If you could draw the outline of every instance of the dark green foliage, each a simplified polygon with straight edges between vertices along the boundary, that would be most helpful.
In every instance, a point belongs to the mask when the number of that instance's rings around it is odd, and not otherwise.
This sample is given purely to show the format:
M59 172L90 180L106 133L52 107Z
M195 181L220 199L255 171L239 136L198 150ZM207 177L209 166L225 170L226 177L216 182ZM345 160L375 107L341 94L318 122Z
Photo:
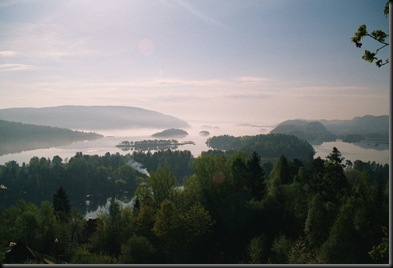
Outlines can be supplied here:
M388 264L389 262L389 235L387 227L383 226L382 228L383 234L383 236L380 244L376 245L373 246L371 252L370 250L369 255L374 262L377 263L381 263Z
M277 161L275 163L272 170L269 175L270 189L269 193L273 193L280 185L290 183L292 180L289 173L290 171L288 162L285 156L281 155Z
M246 249L246 263L253 264L258 264L267 263L268 255L268 242L266 237L263 233L262 235L258 235L252 238L249 243Z
M120 263L129 264L149 264L154 263L154 258L156 251L153 245L146 237L142 236L133 236L123 245L121 250L121 254L119 258Z
M258 199L262 199L265 197L266 191L266 187L265 172L261 165L261 158L258 153L254 151L248 163L249 174L248 177L248 183L247 181L248 188L251 192L254 198Z
M255 151L259 154L262 160L268 160L277 159L280 155L285 154L286 157L291 160L296 158L305 161L311 159L315 153L314 149L307 141L303 141L292 135L278 134L268 134L264 135L235 137L226 135L220 136L215 136L208 139L206 143L210 147L214 149L231 151L235 150L244 152L249 155Z
M328 238L322 247L322 250L324 258L324 262L329 263L344 264L357 263L361 260L361 263L369 263L369 261L365 261L361 259L357 259L355 258L369 257L366 255L361 255L357 254L359 249L358 238L358 234L353 227L353 219L355 215L355 208L354 203L349 198L344 204L339 212L335 221L332 227Z
M143 164L146 169L150 171L154 171L160 168L165 166L169 167L177 179L179 185L183 184L185 179L193 173L192 163L193 161L193 157L190 151L182 151L178 150L174 151L168 150L158 151L153 153L147 152L148 153L136 152L133 153L133 158L137 161Z
M65 220L69 217L71 212L71 208L69 202L68 196L62 186L56 192L53 197L53 205L55 213L63 220Z
M288 239L285 235L281 234L279 234L274 240L272 244L271 255L269 259L270 264L271 263L280 264L284 264L288 263L288 258L289 252L292 246L292 241Z
M129 263L144 264L240 264L249 263L276 264L371 263L376 264L388 262L389 190L389 166L371 162L354 161L353 165L346 165L339 150L335 148L325 159L317 158L304 161L281 154L274 162L261 164L262 158L256 150L248 154L242 151L231 152L209 151L194 159L188 152L166 152L126 155L87 156L78 153L67 162L56 156L51 160L43 158L33 157L28 164L20 165L13 160L0 167L0 182L9 188L2 190L0 217L0 242L6 250L10 241L23 242L38 252L58 263L103 264ZM80 212L72 208L73 201L89 193L100 194L104 197L126 192L135 197L133 206L124 208L115 199L111 200L108 211L100 212L96 220L87 223ZM148 170L150 177L139 172L129 165L130 158L136 161ZM26 200L18 200L20 192ZM184 179L178 180L178 174L183 174Z

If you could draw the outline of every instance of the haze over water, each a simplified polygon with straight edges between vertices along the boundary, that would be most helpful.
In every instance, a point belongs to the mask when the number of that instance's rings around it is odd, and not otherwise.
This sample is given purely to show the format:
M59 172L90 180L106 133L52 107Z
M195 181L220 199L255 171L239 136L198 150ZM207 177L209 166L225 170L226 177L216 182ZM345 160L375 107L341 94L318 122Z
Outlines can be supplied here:
M115 130L91 130L104 135L105 137L97 140L76 142L68 145L44 149L40 149L5 155L0 155L0 165L9 161L14 160L20 164L29 162L32 157L36 156L40 158L43 157L51 159L58 154L64 161L68 161L72 157L79 151L86 155L103 155L108 152L112 154L119 153L123 155L134 152L132 151L123 151L115 146L123 141L136 141L156 139L150 136L164 129L117 129ZM177 150L189 150L195 158L203 151L209 150L206 144L206 140L210 137L221 135L243 136L250 135L267 134L277 125L271 124L242 124L237 122L229 123L210 122L205 124L199 121L192 121L188 123L192 126L184 129L189 135L183 138L172 138L180 141L193 141L195 145L192 144L179 146ZM360 160L365 162L372 161L379 163L384 164L389 162L389 150L366 149L358 146L340 141L336 141L313 146L316 151L315 157L319 156L323 159L332 152L333 147L337 147L341 152L344 158L351 161ZM211 134L208 136L201 136L199 131L207 131ZM165 139L173 139L171 138L162 138Z

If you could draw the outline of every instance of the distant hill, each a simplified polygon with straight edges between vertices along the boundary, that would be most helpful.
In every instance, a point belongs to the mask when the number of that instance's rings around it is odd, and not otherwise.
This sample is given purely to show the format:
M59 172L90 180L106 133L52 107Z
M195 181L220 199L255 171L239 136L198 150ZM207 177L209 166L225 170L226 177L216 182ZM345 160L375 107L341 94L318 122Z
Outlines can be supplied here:
M277 133L293 135L297 137L302 140L306 140L312 144L320 144L326 141L332 141L336 140L336 135L326 129L326 127L321 123L317 121L311 121L311 122L304 120L289 120L283 122L273 129L270 133Z
M124 106L59 106L57 107L33 108L16 108L0 109L0 119L30 124L82 130L124 129L131 128L167 128L176 127L178 128L189 127L189 124L185 121L172 116L153 111L140 108Z
M325 125L328 130L339 135L358 134L371 134L376 133L383 134L389 136L389 116L387 115L377 116L367 115L362 117L356 117L351 120L320 120L321 123Z
M179 137L185 137L189 134L187 132L181 129L180 129L170 128L172 129L167 129L163 131L153 134L152 137L162 138Z
M42 148L49 148L51 147L69 144L73 142L85 140L92 140L103 137L102 135L90 132L71 131L73 130L46 126L41 126L0 120L0 155Z
M291 134L296 136L301 139L305 139L312 144L319 144L323 142L332 141L337 139L341 139L347 142L351 142L355 143L367 141L367 142L382 143L388 142L389 138L389 115L378 116L367 115L362 117L356 117L351 120L320 120L316 121L300 120L290 120L282 122L269 133L274 133Z

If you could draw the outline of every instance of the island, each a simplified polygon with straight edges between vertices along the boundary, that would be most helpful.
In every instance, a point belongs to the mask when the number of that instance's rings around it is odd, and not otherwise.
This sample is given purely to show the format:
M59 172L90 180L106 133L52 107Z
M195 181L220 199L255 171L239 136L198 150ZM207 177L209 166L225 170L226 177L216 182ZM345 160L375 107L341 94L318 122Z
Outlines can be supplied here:
M156 134L150 135L153 137L160 138L177 137L185 137L189 134L187 132L181 129L171 128L172 129L167 129L163 131L155 133Z
M209 136L210 134L210 132L208 131L200 131L199 134L201 136Z
M179 146L184 145L190 144L194 145L196 144L192 141L184 141L180 142L176 140L172 139L173 140L160 140L156 139L152 140L132 141L123 141L119 144L115 146L117 147L124 151L134 150L139 151L163 150L168 150L166 149L174 150L178 149Z

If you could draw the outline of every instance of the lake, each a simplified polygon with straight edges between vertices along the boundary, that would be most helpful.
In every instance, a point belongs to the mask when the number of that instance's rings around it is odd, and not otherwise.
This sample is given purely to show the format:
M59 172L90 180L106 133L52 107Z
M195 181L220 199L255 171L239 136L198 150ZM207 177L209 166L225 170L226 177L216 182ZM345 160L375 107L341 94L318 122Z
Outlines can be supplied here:
M123 141L138 141L152 139L151 135L164 129L119 129L117 130L92 130L104 135L103 138L92 141L83 141L77 142L67 145L43 149L39 149L4 155L0 155L0 165L9 161L14 160L20 164L29 162L33 156L49 158L51 159L56 155L60 156L65 162L79 152L81 152L86 155L103 155L108 152L112 154L119 153L123 155L133 152L131 151L125 151L115 146ZM196 158L201 152L209 149L206 144L206 141L209 137L226 134L236 136L267 134L276 126L271 124L261 124L257 125L230 123L205 124L198 122L191 122L191 128L185 128L189 135L181 139L176 138L179 142L186 141L192 141L196 144L190 144L179 146L178 150L189 150ZM343 142L338 140L334 142L328 142L318 145L313 146L316 152L315 157L319 156L323 159L332 152L334 146L337 148L345 159L351 161L360 160L365 162L372 161L382 164L389 163L389 151L387 145L384 147L362 146ZM208 136L201 136L200 131L207 131L211 134Z

